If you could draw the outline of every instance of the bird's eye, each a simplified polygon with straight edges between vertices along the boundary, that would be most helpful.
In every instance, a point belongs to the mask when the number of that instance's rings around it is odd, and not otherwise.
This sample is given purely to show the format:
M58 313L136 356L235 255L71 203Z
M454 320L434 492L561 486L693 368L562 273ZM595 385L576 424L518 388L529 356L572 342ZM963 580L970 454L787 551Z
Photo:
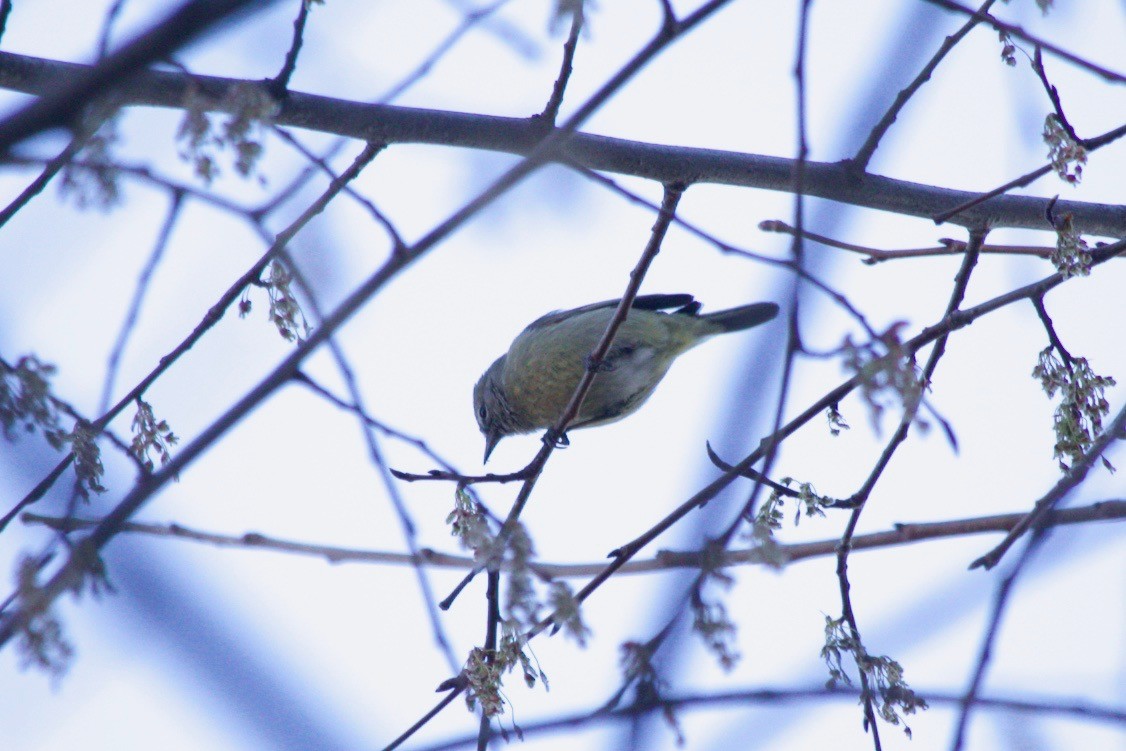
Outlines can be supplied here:
M488 419L488 411L486 405L482 404L478 410L478 417L479 421L483 424L487 423Z

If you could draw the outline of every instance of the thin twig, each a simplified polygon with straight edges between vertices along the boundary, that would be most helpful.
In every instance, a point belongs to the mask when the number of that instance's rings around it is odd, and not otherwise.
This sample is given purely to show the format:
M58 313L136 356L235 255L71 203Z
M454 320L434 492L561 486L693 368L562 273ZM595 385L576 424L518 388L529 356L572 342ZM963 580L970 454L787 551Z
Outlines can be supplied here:
M460 695L461 690L452 690L456 687L452 686L447 693L433 708L423 715L400 735L385 747L383 751L392 751L400 746L407 740L428 723L451 703L455 699Z
M547 128L554 128L563 99L567 84L572 73L574 56L584 21L584 6L582 2L573 3L572 18L568 37L563 47L563 55L558 76L553 86L553 90L543 111L538 117L543 126Z
M842 294L815 276L806 269L798 266L790 259L775 258L732 245L722 240L693 223L678 215L673 219L677 226L710 244L722 253L740 256L747 259L788 270L827 296L843 309L874 339L877 335L863 314ZM659 212L659 206L633 191L623 187L615 181L588 168L570 163L569 166L595 182L622 196L631 202L645 207L655 212ZM805 237L811 237L810 233L806 232Z
M140 311L154 274L161 261L168 246L172 231L181 213L184 194L180 191L173 189L168 209L149 258L139 274L130 304L107 361L106 374L98 410L98 414L106 414L110 407L113 390L115 384L121 357L139 318Z
M42 172L14 199L0 212L0 228L4 225L33 198L42 192L53 177L70 163L74 156L80 151L87 141L89 137L75 136L68 143L60 153L47 162Z
M885 446L878 460L859 490L850 499L855 505L840 541L837 557L837 572L842 608L842 618L848 624L868 719L875 731L874 696L868 684L867 653L858 627L851 595L851 584L848 578L848 558L857 525L872 491L898 449L906 438L909 428L914 422L925 391L929 385L939 361L944 354L948 333L937 337L927 361L917 381L919 393L915 399L905 400L904 412L894 433ZM978 258L978 249L984 241L985 231L971 233L970 240L947 305L945 317L949 318L959 309L964 299L970 276Z
M289 48L286 54L281 68L276 77L267 80L267 88L275 99L282 99L287 95L289 83L296 68L298 54L303 44L305 28L312 0L299 0L299 10L293 24L293 34Z
M1064 346L1059 338L1054 326L1053 322L1048 313L1044 304L1043 297L1033 297L1031 301L1044 327L1050 343L1053 348L1059 353L1062 361L1069 374L1073 374L1073 358L1069 352Z
M806 230L802 233L805 238L826 246L840 249L866 256L862 261L870 265L897 259L931 257L964 254L968 245L965 241L948 238L940 238L938 246L919 248L882 249L846 242ZM1048 259L1055 252L1054 248L1041 246L999 245L983 244L978 252L982 254L1022 255ZM779 220L765 220L758 225L760 230L785 234L792 234L797 231L788 224Z
M1049 163L991 190L964 201L952 208L936 214L931 217L936 224L942 224L953 219L959 215L978 207L984 203L998 198L1012 189L1025 186L1054 170L1053 164ZM1126 123L1098 136L1084 141L1084 146L1088 152L1095 150L1126 135Z
M932 216L934 223L940 225L971 209L975 208L988 201L999 197L1014 189L1028 185L1052 171L1052 164L1046 164L989 191L980 194L959 204L952 208Z
M406 247L406 243L389 218L369 199L350 186L346 186L344 190L345 194L352 198L365 208L371 216L387 233L390 237L392 242L392 252L401 252ZM289 144L333 181L338 177L324 158L318 156L308 149L294 136L284 129L275 126L274 131L281 139Z
M971 564L971 569L982 566L988 569L995 565L1009 548L1025 531L1032 529L1032 536L1013 565L1012 570L1003 578L998 587L970 683L960 702L960 709L951 746L952 751L962 751L970 714L978 701L977 695L981 688L1005 610L1016 580L1034 553L1046 539L1050 529L1046 522L1047 514L1082 481L1093 464L1104 452L1112 441L1120 439L1126 426L1126 406L1124 406L1110 425L1092 444L1085 454L1035 506L1006 536L1002 542L989 553Z
M486 601L487 605L487 616L486 635L484 643L485 657L486 661L490 663L494 662L497 656L498 634L501 615L499 602L500 596L500 570L490 570L487 575ZM477 743L477 751L487 751L491 727L491 716L482 703Z
M104 59L108 53L110 44L110 38L114 24L118 18L125 4L125 0L115 0L107 11L105 15L100 33L97 50L97 59Z
M1057 482L1050 491L1038 500L1022 521L1013 528L1000 543L987 553L971 563L969 569L982 568L988 570L995 567L1010 547L1028 530L1038 528L1047 514L1075 487L1082 482L1092 465L1105 451L1113 441L1120 440L1126 427L1126 406L1124 406L1115 418L1093 442L1084 454Z
M404 539L412 559L418 559L421 548L418 542L417 527L400 493L398 485L394 483L374 430L378 422L369 418L355 374L338 341L335 337L328 339L328 347L351 399L350 410L358 417L371 462L379 476L401 527ZM433 589L426 571L420 563L412 566L419 585L420 593L431 627L435 644L445 657L451 671L457 671L458 663L434 603ZM281 258L292 273L315 319L317 327L323 323L323 315L314 288L286 250ZM308 377L300 372L294 377L309 387L315 386Z
M7 22L13 7L12 0L0 0L0 39L2 39L7 27Z
M1117 83L1126 83L1126 75L1121 74L1087 60L1069 51L1052 44L1025 31L1022 27L1004 22L987 13L976 11L971 8L949 0L925 0L930 3L949 10L972 16L988 24L996 30L1005 32L1012 36L1022 39L1046 50L1078 66L1093 72L1109 81Z
M385 104L396 100L408 89L431 72L440 59L464 36L479 24L488 26L487 21L502 7L511 0L496 0L492 4L479 8L470 9L463 12L461 22L442 40L436 45L426 58L391 89L379 97L378 101Z
M1042 49L1036 46L1032 60L1032 68L1039 78L1052 105L1060 125L1065 131L1070 139L1084 148L1087 146L1086 139L1079 137L1069 119L1064 112L1058 89L1050 83L1043 62Z
M952 49L982 20L981 14L987 13L996 0L986 0L974 15L954 34L946 37L938 50L922 69L911 83L898 93L893 103L873 128L868 137L851 161L852 168L861 173L865 171L882 138L894 123L902 109L916 92L928 81L939 64Z

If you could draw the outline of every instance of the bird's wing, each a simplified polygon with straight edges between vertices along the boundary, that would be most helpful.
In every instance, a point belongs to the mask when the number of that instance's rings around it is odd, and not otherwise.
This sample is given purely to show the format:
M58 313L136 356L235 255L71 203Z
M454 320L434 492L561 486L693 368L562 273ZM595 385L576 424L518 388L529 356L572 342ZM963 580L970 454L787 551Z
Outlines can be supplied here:
M684 308L694 304L694 299L692 295L684 293L658 294L640 295L636 297L631 307L635 309L656 311L677 308ZM614 308L619 304L620 298L594 303L568 310L551 312L537 319L527 326L525 330L531 330L556 324L577 315L604 308Z

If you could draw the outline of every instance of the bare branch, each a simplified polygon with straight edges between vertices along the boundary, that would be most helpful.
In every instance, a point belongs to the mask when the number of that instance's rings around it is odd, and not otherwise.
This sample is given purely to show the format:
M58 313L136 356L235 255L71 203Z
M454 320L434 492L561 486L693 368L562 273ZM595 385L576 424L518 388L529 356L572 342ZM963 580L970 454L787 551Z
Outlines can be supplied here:
M856 701L859 692L846 688L815 687L807 689L779 688L753 688L720 692L663 696L655 703L640 702L618 709L599 708L566 716L521 724L521 732L527 736L585 728L603 723L632 721L639 717L671 707L689 709L712 709L727 705L742 709L752 706L843 700ZM982 708L996 711L1066 716L1114 724L1126 723L1126 713L1115 707L1078 703L1064 697L1034 701L996 697L981 697L977 701ZM463 737L421 748L417 751L453 751L471 744L474 738ZM960 698L947 692L918 692L928 702L936 704L956 704Z
M545 133L532 119L499 117L352 102L291 91L274 119L275 123L387 143L425 143L530 155ZM545 161L570 162L593 169L648 178L664 184L714 183L784 191L792 190L794 161L790 159L708 149L667 146L567 131L566 138L558 137L551 152L538 154ZM947 189L869 174L858 179L847 163L806 162L805 195L930 219L952 205L960 207L949 221L967 227L985 226L1053 230L1045 215L1048 199L1025 196L997 195L982 203L978 192ZM189 86L195 84L217 108L230 87L249 85L248 81L145 70L115 93L115 103L182 108ZM41 96L83 76L86 66L0 52L0 87ZM1072 214L1081 232L1112 237L1126 236L1126 207L1060 200L1058 210Z
M1074 64L1097 74L1109 81L1116 83L1126 83L1126 76L1093 63L1082 58L1077 55L1032 35L1019 26L1004 22L987 13L976 11L971 8L949 0L926 0L927 2L940 7L977 18L987 23L995 29L1032 43Z
M178 523L164 524L126 521L120 532L197 542L223 548L255 549L319 558L330 564L348 563L398 565L422 565L440 569L469 570L476 565L471 557L423 548L415 555L389 551L368 550L288 540L255 532L229 535L195 529ZM925 541L1010 531L1028 515L1021 512L934 522L897 524L889 530L853 536L851 545L853 552L878 550ZM1126 499L1113 499L1079 507L1052 511L1046 517L1046 525L1058 526L1126 519ZM644 574L671 570L700 569L704 564L705 551L660 550L653 558L630 561L618 570L623 574ZM786 564L835 555L840 542L838 536L817 541L778 545L779 559ZM591 576L602 571L606 565L604 561L581 563L538 562L536 568L551 578L575 578ZM67 533L93 528L102 520L47 516L25 511L19 518L26 524L39 524ZM774 565L774 561L765 560L759 547L725 551L717 563L722 566Z

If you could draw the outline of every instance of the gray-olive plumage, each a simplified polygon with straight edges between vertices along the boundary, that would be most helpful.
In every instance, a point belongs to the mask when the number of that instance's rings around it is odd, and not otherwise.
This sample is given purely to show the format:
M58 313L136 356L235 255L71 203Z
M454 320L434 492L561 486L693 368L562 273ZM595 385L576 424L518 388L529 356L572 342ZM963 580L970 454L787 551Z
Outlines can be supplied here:
M497 359L479 379L474 389L474 410L486 442L485 462L501 438L551 427L562 414L586 369L588 357L601 338L619 303L615 299L548 314L531 323L516 337L506 354ZM711 336L750 328L773 319L779 311L776 303L756 303L700 316L700 304L689 294L638 295L618 332L570 429L595 426L619 420L637 410L648 399L677 356Z

